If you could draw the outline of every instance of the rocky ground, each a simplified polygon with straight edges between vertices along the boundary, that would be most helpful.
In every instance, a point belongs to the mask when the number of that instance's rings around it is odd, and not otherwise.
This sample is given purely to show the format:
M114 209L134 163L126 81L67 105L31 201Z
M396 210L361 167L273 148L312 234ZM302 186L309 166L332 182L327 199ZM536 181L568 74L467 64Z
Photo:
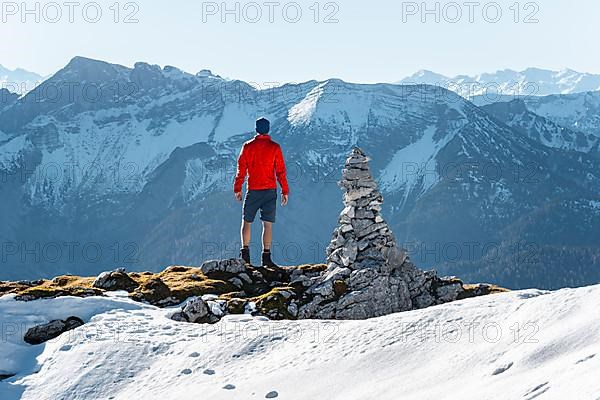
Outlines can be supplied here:
M100 296L112 291L126 291L133 300L163 307L185 303L181 313L173 317L194 322L216 322L225 314L244 314L263 315L271 319L301 319L307 305L312 303L317 296L323 297L309 290L322 281L327 272L327 265L306 265L267 269L250 266L237 259L208 261L199 267L172 266L159 273L145 272L130 272L120 269L104 273L95 278L90 277L61 276L51 280L8 282L0 282L0 295L15 294L15 299L22 301L69 296L85 297ZM430 272L429 293L437 304L470 297L505 291L497 286L484 284L468 285L455 278L439 278ZM338 301L349 295L349 286L343 279L332 281L331 303ZM420 303L414 303L413 308L422 308ZM413 266L407 258L405 265Z

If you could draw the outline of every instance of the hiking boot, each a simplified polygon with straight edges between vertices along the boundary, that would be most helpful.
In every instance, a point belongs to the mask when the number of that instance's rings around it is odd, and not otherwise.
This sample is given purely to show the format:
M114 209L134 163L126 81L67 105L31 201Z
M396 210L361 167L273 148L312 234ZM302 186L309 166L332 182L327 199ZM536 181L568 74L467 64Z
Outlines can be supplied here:
M269 252L264 252L263 250L262 257L262 265L263 267L274 268L279 268L279 266L274 263L271 259L271 253Z
M245 247L247 248L242 248L240 251L240 258L247 264L251 264L250 257L250 252L249 248Z

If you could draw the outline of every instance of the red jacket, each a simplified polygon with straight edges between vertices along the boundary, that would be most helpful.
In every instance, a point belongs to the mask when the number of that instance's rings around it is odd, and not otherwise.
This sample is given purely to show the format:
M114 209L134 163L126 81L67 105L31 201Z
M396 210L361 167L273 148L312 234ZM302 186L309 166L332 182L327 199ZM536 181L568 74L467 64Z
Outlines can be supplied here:
M285 161L280 146L276 142L272 141L270 135L258 135L244 144L240 153L237 166L237 172L234 183L234 192L241 192L247 174L248 176L248 190L254 190L277 189L276 178L282 189L282 194L287 195L289 191L286 175Z

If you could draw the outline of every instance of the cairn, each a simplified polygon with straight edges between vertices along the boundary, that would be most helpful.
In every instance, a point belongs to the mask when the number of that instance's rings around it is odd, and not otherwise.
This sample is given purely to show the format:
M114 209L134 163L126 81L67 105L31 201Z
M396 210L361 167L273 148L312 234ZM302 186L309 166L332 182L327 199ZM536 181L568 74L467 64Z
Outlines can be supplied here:
M327 249L327 258L328 270L333 271L337 268L349 268L355 270L367 268L380 267L387 262L385 254L396 246L394 236L380 214L383 200L369 169L368 158L360 148L354 148L351 153L342 172L342 179L339 183L344 192L344 208L340 215L339 225L334 231L332 240Z
M339 184L343 191L344 208L339 217L339 224L334 230L332 240L327 249L327 271L308 288L305 296L310 298L300 309L299 318L360 319L375 317L397 312L427 307L431 305L455 300L463 290L461 281L439 278L434 271L422 271L412 264L404 250L398 249L394 236L381 214L383 198L368 166L369 159L361 149L355 147L346 161Z

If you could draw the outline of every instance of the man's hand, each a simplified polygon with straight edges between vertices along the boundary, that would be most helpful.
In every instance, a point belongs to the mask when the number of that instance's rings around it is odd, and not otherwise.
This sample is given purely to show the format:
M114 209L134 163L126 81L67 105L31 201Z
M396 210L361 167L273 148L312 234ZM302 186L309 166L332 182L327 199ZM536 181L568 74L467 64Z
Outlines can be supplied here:
M235 192L234 194L237 201L242 201L243 195L242 197L242 193L241 191L239 192Z
M281 203L282 207L285 207L288 203L288 196L289 195L285 194L281 196L283 197L282 198Z

